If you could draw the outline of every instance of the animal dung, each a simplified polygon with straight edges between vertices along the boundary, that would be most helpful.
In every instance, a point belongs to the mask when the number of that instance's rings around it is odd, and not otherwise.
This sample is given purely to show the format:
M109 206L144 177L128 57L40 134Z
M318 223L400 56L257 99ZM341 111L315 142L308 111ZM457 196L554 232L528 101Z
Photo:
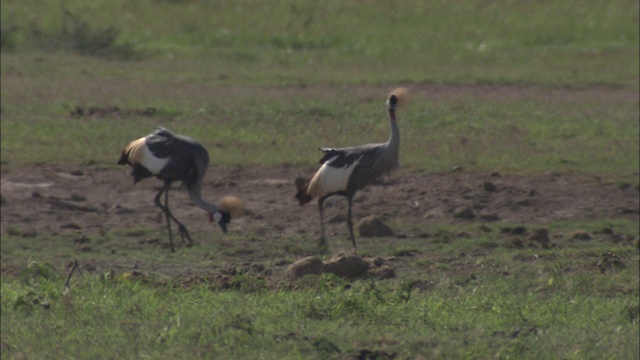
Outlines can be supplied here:
M232 218L236 218L242 216L244 213L244 205L242 199L236 196L229 195L221 198L218 205L220 210L227 212L231 214Z

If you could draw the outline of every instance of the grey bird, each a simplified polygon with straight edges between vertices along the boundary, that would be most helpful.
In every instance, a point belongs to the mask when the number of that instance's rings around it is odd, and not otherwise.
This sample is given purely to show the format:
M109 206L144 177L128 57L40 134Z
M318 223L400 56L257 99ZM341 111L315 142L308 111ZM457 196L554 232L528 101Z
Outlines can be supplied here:
M405 88L399 88L392 91L388 97L386 103L390 122L391 132L389 139L384 143L342 148L320 148L324 155L319 162L321 166L317 172L309 179L297 178L295 182L297 189L296 198L302 206L317 197L320 216L321 233L320 242L322 246L325 242L323 215L323 203L329 196L340 195L347 197L348 204L347 224L351 241L356 253L357 247L353 231L352 214L352 200L357 191L370 184L384 174L390 172L399 166L399 157L400 135L396 117L396 107L405 100L407 92Z
M219 209L215 204L205 201L202 197L201 192L202 182L209 165L209 155L207 151L200 143L189 137L176 134L160 126L155 132L146 136L133 141L125 147L117 164L122 165L130 165L132 169L131 174L135 184L146 178L154 176L163 181L163 185L155 197L155 204L161 209L165 216L170 240L171 251L175 251L173 243L171 228L171 219L177 224L179 233L182 241L188 240L190 244L193 242L186 227L171 213L168 204L168 192L173 182L178 181L182 182L193 202L208 213L210 222L217 221L225 234L227 230L227 225L231 220L230 213ZM165 197L164 206L159 199L164 193Z

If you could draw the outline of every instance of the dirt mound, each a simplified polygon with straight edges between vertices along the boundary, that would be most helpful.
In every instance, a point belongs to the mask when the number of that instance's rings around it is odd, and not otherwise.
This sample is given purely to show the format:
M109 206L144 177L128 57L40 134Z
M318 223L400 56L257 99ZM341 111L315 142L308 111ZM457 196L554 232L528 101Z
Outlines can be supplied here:
M322 261L320 258L313 256L309 256L296 261L290 265L287 269L287 276L292 279L297 279L307 275L317 275L321 274L324 266Z
M323 273L331 273L343 278L350 279L361 277L392 278L395 277L395 269L384 259L380 257L372 258L365 258L355 255L340 255L324 262L318 257L312 256L303 258L289 265L287 270L287 274L290 279L295 280L307 275L319 275Z
M394 236L395 232L387 225L376 215L371 215L364 218L359 222L358 227L359 235L362 237L385 237Z
M344 256L339 256L324 263L323 271L326 273L332 273L340 277L347 278L354 278L359 276L366 272L369 267L369 263L364 260L363 258L356 255L348 255Z

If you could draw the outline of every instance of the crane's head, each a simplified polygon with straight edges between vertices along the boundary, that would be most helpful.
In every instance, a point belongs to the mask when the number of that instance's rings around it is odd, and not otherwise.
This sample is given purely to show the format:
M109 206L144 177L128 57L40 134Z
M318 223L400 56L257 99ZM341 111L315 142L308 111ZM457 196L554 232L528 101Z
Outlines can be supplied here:
M408 97L408 92L406 88L395 88L389 95L386 102L387 108L392 119L395 120L395 110L406 102Z
M217 212L211 213L209 215L209 221L211 222L216 221L219 225L225 234L226 232L227 234L227 224L230 223L231 219L231 214L227 212L220 210L215 211Z
M230 223L232 217L236 218L242 216L244 212L244 208L243 201L239 198L235 196L225 196L218 201L219 208L214 212L209 214L209 221L211 222L216 221L220 226L225 234L227 231L227 224Z

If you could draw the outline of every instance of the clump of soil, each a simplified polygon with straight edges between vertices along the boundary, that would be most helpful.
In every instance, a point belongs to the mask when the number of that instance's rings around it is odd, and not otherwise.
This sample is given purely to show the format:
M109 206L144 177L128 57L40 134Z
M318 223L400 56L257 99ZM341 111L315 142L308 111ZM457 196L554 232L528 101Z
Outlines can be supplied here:
M475 213L472 209L471 207L464 207L457 209L454 213L454 218L471 220L475 218L476 217Z
M571 237L571 239L578 240L584 240L582 241L590 240L592 239L592 235L587 232L582 230L578 230L574 231Z
M547 244L550 242L549 233L548 229L544 228L540 228L535 230L532 235L531 234L528 238L529 241L533 241L538 242L542 244Z
M324 263L323 271L326 273L332 273L340 277L347 278L354 278L363 274L369 269L369 264L362 258L356 255L349 255L345 256L339 256Z
M379 278L392 278L396 276L394 267L388 264L386 260L380 257L372 258L364 258L357 255L340 255L324 262L318 257L314 256L305 257L289 265L287 270L287 274L290 279L295 280L307 275L319 275L323 273L331 273L343 278L350 279L369 276Z
M324 266L322 261L320 258L313 256L309 256L296 261L290 265L287 269L287 275L293 279L297 279L307 275L317 275L321 274Z
M392 278L396 277L395 267L388 264L386 259L379 257L367 259L368 264L369 262L368 275L370 277L385 279Z
M394 236L395 232L376 215L371 215L362 219L359 223L358 227L359 235L362 237L387 237Z

